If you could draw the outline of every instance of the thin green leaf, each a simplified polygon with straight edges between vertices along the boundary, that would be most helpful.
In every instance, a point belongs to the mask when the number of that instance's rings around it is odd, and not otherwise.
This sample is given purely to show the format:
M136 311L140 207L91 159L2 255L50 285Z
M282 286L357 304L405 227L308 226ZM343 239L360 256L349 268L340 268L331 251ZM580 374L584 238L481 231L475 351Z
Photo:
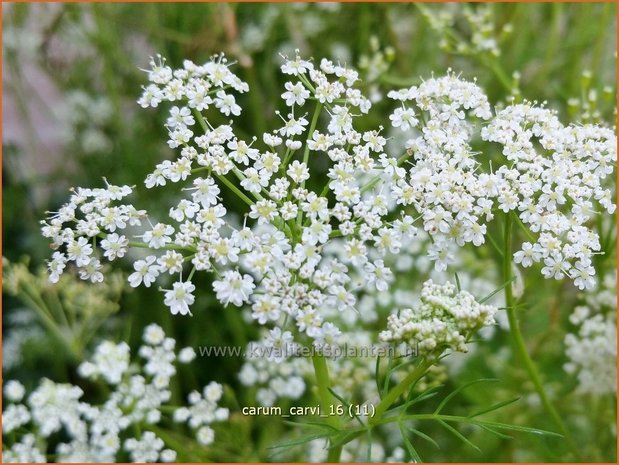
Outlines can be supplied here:
M350 436L353 436L353 438L357 436L365 430L359 430L355 431L351 430L352 431L341 432L343 433L340 438L341 439L335 440L331 439L331 444L329 447L329 449L336 447L338 447L347 443L350 442Z
M421 396L416 397L408 401L401 405L391 408L387 410L386 414L391 414L386 418L391 418L398 414L404 414L409 407L415 404L433 397L437 395L437 392L432 392L430 393L425 393Z
M296 427L303 427L328 429L337 433L339 430L331 425L325 422L311 421L297 421L283 420L283 423Z
M467 416L469 418L473 418L481 415L487 413L497 410L503 407L513 403L519 400L520 398L521 397L517 397L512 399L500 402L493 405L484 409L474 413Z
M440 419L439 418L438 422L453 434L464 442L468 445L473 448L479 452L481 452L481 450L474 444L469 440L453 427L446 422Z
M517 278L515 276L513 277L498 288L482 299L478 302L481 304L485 303L487 301L510 284Z
M493 239L491 234L487 234L486 238L487 237L492 245L493 245L495 249L501 257L503 257L503 253L502 249L498 246L494 239Z
M368 427L367 433L368 439L368 443L366 457L366 462L371 462L372 442L373 444L372 437L372 429Z
M406 401L405 403L398 407L398 409L403 407L405 409L415 404L431 398L438 394L439 390L445 386L443 385L438 385L428 389L417 396Z
M531 234L530 230L526 228L526 227L522 221L519 216L512 211L511 213L516 220L516 222L523 231L527 237L528 241L534 242L536 241L535 237Z
M344 399L334 391L331 387L327 387L327 388L331 394L339 400L347 407L351 406L350 405L350 403Z
M522 426L482 420L462 416L452 415L448 415L432 413L433 414L420 414L408 415L392 419L391 417L386 419L385 423L404 420L417 421L424 420L429 421L465 423L482 427L484 426L496 429L502 429L529 433L533 434L544 435L559 437L564 437L561 434L536 428Z
M381 357L377 356L375 367L375 379L378 395L379 393L379 397L382 401L383 395L382 397L382 392L380 387L379 374Z
M513 439L513 437L499 432L487 426L483 425L477 425L480 427L484 430L489 432L495 435L500 438L505 439Z
M328 387L328 389L331 393L334 396L339 400L346 405L347 408L350 408L350 403L348 402L340 396L330 387ZM354 411L354 408L349 410L350 412L357 421L363 426L366 426L363 422Z
M530 433L534 434L551 436L560 437L564 437L561 434L549 431L528 427L516 425L512 425L501 423L492 422L475 420L470 420L469 423L480 426L483 425L493 428Z
M390 358L388 364L387 369L383 383L382 394L383 398L388 391L390 379L394 362L394 361L395 360Z
M457 272L455 272L455 279L457 287L458 292L461 292L462 288L461 289L461 284Z
M436 441L426 434L418 430L413 428L409 428L409 429L412 433L429 442L434 445L437 449L441 449L439 445Z
M438 414L447 403L454 397L465 389L475 384L483 382L495 382L499 380L493 379L487 379L481 378L483 379L477 379L460 386L452 392L445 397L437 407L434 412L434 414Z
M322 434L318 435L309 435L298 438L291 440L282 442L268 447L268 449L274 449L289 448L297 445L301 445L317 439L325 439L330 437L332 435L326 434Z
M383 396L388 392L389 384L392 375L394 371L405 367L410 364L414 363L417 360L411 359L413 360L407 360L399 364L394 364L393 359L390 360L385 378L383 386Z
M404 427L403 423L399 423L399 425L404 444L412 460L416 462L422 462L421 456L419 454L408 437L407 431Z

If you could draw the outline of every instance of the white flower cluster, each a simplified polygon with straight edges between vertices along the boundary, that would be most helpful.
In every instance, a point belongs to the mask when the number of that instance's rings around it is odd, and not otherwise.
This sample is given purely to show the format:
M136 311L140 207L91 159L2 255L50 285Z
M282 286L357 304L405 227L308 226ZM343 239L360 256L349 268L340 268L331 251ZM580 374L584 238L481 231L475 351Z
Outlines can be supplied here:
M565 337L566 353L570 360L564 367L569 374L577 374L579 384L578 391L582 393L590 393L596 395L613 394L617 391L616 377L617 345L616 314L611 312L605 315L597 314L581 320L577 334L569 334ZM577 307L576 312L583 312L583 307Z
M490 188L497 196L499 206L504 212L516 211L519 218L538 238L522 244L522 250L514 255L514 261L526 267L538 262L544 262L542 272L545 277L559 279L569 277L579 289L592 289L595 284L592 256L600 251L599 234L587 226L602 208L611 214L615 211L611 190L604 188L604 180L612 174L616 165L617 143L615 131L596 125L563 126L553 111L527 103L509 106L500 111L487 127L483 128L481 134L484 140L500 143L507 163L500 167L494 174Z
M2 451L2 459L3 463L46 463L47 461L45 455L37 448L35 435L31 434L25 434L22 438L11 447Z
M422 218L424 229L434 238L427 255L435 262L436 270L444 270L454 261L453 246L472 242L476 246L485 242L486 227L485 222L493 219L492 206L487 186L487 176L480 171L476 155L471 146L475 120L484 121L491 118L490 106L486 97L478 86L461 80L452 73L444 77L426 81L417 87L389 92L388 97L401 102L401 108L397 108L390 117L393 126L404 131L419 125L419 117L425 122L419 136L408 140L407 146L416 162L408 171L403 168L394 169L391 189L398 203L413 206ZM417 108L417 112L409 106L410 102ZM472 121L467 120L467 113Z
M513 31L512 23L505 23L499 31L492 4L478 4L474 6L469 4L448 3L440 5L425 5L420 9L430 28L440 35L439 46L443 49L450 52L465 55L477 55L490 54L496 57L500 55L500 42ZM454 23L466 23L464 34L453 34Z
M576 334L567 334L565 338L566 354L570 361L563 368L570 374L577 374L579 384L578 391L582 393L590 393L596 395L613 394L617 392L616 377L617 346L616 313L616 271L605 276L600 290L586 295L586 305L577 306L570 316L570 322L579 328Z
M116 344L106 340L98 346L92 359L79 366L79 375L92 380L101 379L113 388L103 405L93 405L80 400L84 393L80 387L69 384L58 384L48 379L43 379L38 388L29 395L24 404L25 389L18 381L7 381L4 386L5 399L11 402L4 408L2 434L6 440L24 428L36 432L36 436L27 434L3 452L3 461L45 461L49 438L55 433L62 432L71 440L56 445L55 453L57 462L114 462L124 448L133 462L176 461L176 451L165 447L164 440L151 431L146 431L138 437L131 437L132 432L160 423L163 418L162 411L171 396L169 386L171 377L176 373L175 362L187 363L196 356L192 348L186 348L175 354L175 340L166 336L159 325L151 324L144 331L144 344L138 351L144 363L130 363L129 347L124 343ZM222 385L212 382L204 390L204 399L196 391L189 396L189 407L178 407L174 413L174 420L188 424L195 433L197 440L206 445L213 442L214 432L207 424L228 419L228 410L217 406L221 397Z
M399 251L405 241L416 233L409 215L387 221L390 199L376 191L375 184L364 181L373 170L392 170L396 162L384 153L385 139L378 131L357 132L353 127L354 111L367 112L371 104L353 85L358 79L357 72L323 59L319 68L297 57L282 66L282 72L292 77L281 96L290 109L281 128L263 135L261 149L237 137L229 125L212 126L202 112L213 106L226 116L240 113L229 87L242 93L248 87L230 72L224 58L219 56L201 67L187 61L181 70L173 70L161 59L151 62L150 83L140 100L141 106L156 106L164 100L175 102L167 122L171 148L180 147L180 158L163 162L146 180L147 187L192 180L186 197L170 210L170 219L178 225L159 222L143 233L139 246L166 252L136 261L129 284L150 286L162 273L178 274L180 279L165 291L165 301L172 313L189 314L196 286L182 279L183 266L189 263L194 270L213 270L218 276L213 285L216 296L223 305L252 305L252 316L261 324L289 319L320 348L336 343L341 329L325 319L322 309L345 311L356 304L351 276L359 275L361 287L385 291L393 276L383 257ZM68 259L76 262L84 277L99 281L99 261L93 246L98 239L109 260L124 255L129 240L115 231L134 221L135 225L145 213L124 206L110 207L112 185L104 190L80 191L43 229L56 245L66 244L67 253L57 252L50 264L52 279L57 279ZM249 205L244 228L237 229L225 218L227 211L221 201L221 191L227 187ZM326 155L332 164L323 190L320 195L305 188L311 160ZM78 220L78 234L63 226L65 221L75 221L75 211L88 195L86 219ZM310 124L300 109L310 99L317 106ZM318 129L322 107L327 109L326 133ZM125 186L119 190L118 199L130 192ZM303 147L302 160L294 159ZM201 134L193 127L200 122ZM329 193L336 197L330 206Z
M419 305L412 309L405 309L389 316L387 325L388 329L380 333L380 340L391 342L403 342L418 350L420 354L441 353L446 349L463 352L467 351L466 342L471 335L482 327L495 324L494 316L497 310L494 306L479 304L472 295L465 291L457 292L455 286L449 283L442 285L434 284L431 279L424 283L421 293Z
M103 250L103 255L110 261L124 256L128 249L129 241L125 236L116 232L129 226L139 226L146 212L137 210L131 205L113 205L118 201L131 194L132 188L128 186L119 186L109 185L106 180L107 188L87 189L79 188L75 190L68 203L64 204L57 212L51 214L47 222L42 222L42 234L52 240L51 248L63 250L55 252L48 264L51 283L58 281L68 262L74 262L79 271L80 278L94 283L103 281L101 258L96 247L98 238L102 238L100 245Z
M81 90L70 91L58 108L58 120L64 123L61 132L66 142L75 142L85 154L103 153L112 149L112 142L106 134L105 129L114 115L111 102L105 97L94 97Z
M289 77L281 97L288 108L280 128L247 141L236 135L231 123L213 126L210 110L232 118L241 112L233 92L247 92L248 86L232 73L224 56L216 56L202 66L186 61L175 71L160 57L151 61L150 82L139 101L143 107L156 107L164 101L173 103L166 124L169 146L181 153L175 160L162 161L144 182L148 188L174 183L182 184L183 197L169 210L169 220L150 223L134 243L121 233L125 227L142 225L147 213L129 205L114 205L132 191L128 186L77 190L69 202L44 225L43 232L58 250L49 264L51 280L57 280L68 261L75 262L83 279L102 280L99 246L109 261L124 256L129 245L150 250L148 256L134 262L134 271L129 277L130 286L148 286L171 275L179 277L165 291L164 302L173 314L189 315L196 287L191 280L197 270L214 273L213 291L222 305L249 306L255 321L281 329L280 336L325 349L340 342L343 316L357 310L357 302L368 294L387 291L394 278L394 256L405 256L417 231L414 223L419 219L432 240L428 254L439 272L455 261L454 248L470 243L480 245L486 241L487 223L493 219L495 210L520 211L520 220L540 235L535 245L526 242L514 259L525 266L544 259L544 276L570 276L580 288L591 286L591 255L599 250L597 235L585 225L593 211L592 198L610 210L614 209L608 192L601 187L600 179L612 172L615 146L609 130L591 126L564 128L549 111L529 105L512 106L494 117L486 96L476 84L464 81L452 73L388 95L402 104L390 117L393 127L416 132L400 159L387 155L382 129L359 131L355 120L372 106L355 86L359 73L323 58L318 66L297 56L282 65L282 73ZM507 163L495 171L486 169L473 147L479 138L503 144ZM242 226L237 226L223 201L232 194L246 205ZM311 116L304 110L310 102L314 108ZM532 139L546 150L540 154Z
M267 346L268 342L251 342L246 349L246 359L238 375L239 380L243 386L250 387L257 386L256 401L263 406L273 406L279 398L298 399L304 394L306 387L305 378L313 372L310 360L304 357L292 357L278 358L276 362L271 356L273 351L272 346ZM274 328L274 332L280 328ZM287 350L283 346L282 351Z
M209 425L213 423L227 420L229 415L229 409L218 407L217 403L221 398L223 394L223 386L215 382L212 382L204 388L202 394L197 391L192 391L189 395L189 407L181 407L174 412L174 420L177 422L186 422L192 429L196 430L196 437L199 443L206 446L213 443L215 436L214 430Z
M443 78L428 80L420 86L388 93L390 97L403 103L390 117L393 126L405 130L418 125L420 119L425 122L419 135L406 143L416 161L414 167L392 180L391 187L399 203L413 205L423 220L424 228L434 239L428 253L439 271L455 260L451 248L470 242L478 246L485 242L487 223L494 218L494 211L512 212L525 227L530 238L514 256L514 261L526 267L541 261L543 277L561 279L568 276L579 289L591 289L595 283L592 256L600 251L599 235L588 225L601 208L612 214L615 209L611 191L604 187L604 180L614 172L617 145L614 132L607 128L593 125L563 126L555 113L543 107L528 103L509 106L492 116L486 97L476 85L462 81L451 74ZM493 171L490 161L486 173L471 146L473 138L502 144L503 162ZM411 100L417 106L418 113L406 105Z
M344 445L340 459L342 463L362 463L366 462L373 463L400 463L404 462L406 453L402 447L396 446L390 454L385 450L385 446L378 441L374 440L369 443L365 440L355 439ZM327 441L320 439L316 439L309 442L306 447L307 455L307 461L311 463L323 463L327 462L328 456L328 445Z

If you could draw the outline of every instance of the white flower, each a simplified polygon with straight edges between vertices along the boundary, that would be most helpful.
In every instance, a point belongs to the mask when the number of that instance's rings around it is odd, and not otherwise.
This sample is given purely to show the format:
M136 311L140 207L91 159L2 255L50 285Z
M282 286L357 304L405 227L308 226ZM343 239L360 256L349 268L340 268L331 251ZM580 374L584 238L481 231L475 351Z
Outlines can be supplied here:
M167 271L170 274L174 274L182 272L183 261L184 259L183 255L173 250L169 250L157 260L157 263L160 267L160 271L163 272Z
M392 126L399 128L404 131L406 131L418 125L418 121L413 110L401 108L397 108L389 117L392 122Z
M165 297L164 304L171 308L169 309L173 315L179 314L184 315L191 314L189 306L193 304L195 300L195 296L192 294L196 287L190 282L174 282L172 290L165 290Z
M534 261L539 261L541 255L534 245L528 242L522 243L522 249L514 254L514 262L520 264L524 267L530 267Z
M265 171L259 171L254 168L250 167L243 171L245 177L240 183L243 188L250 192L259 193L264 187L268 186L270 177Z
M170 110L170 115L167 120L167 124L172 130L178 126L183 125L190 126L195 124L195 120L191 114L191 110L189 108L185 107L180 108L174 105Z
M157 462L159 458L159 453L165 445L162 439L158 438L152 431L145 431L140 439L130 438L125 441L124 445L124 449L128 451L133 462L146 463Z
M231 115L239 116L241 112L241 107L237 104L235 99L232 94L228 94L222 90L221 90L216 93L215 105L221 112L223 114L227 116Z
M193 348L189 347L184 347L179 353L178 358L179 362L184 363L189 363L196 358L196 354Z
M111 384L108 395L101 404L91 404L81 401L83 389L70 384L57 384L47 379L42 379L37 389L28 396L27 404L7 404L3 411L3 431L6 435L2 460L14 462L45 462L45 457L36 444L48 444L50 436L61 432L62 438L54 453L57 460L64 462L78 462L112 463L121 459L123 444L131 459L138 462L175 461L176 451L164 448L164 442L151 431L146 431L138 436L132 436L139 430L136 426L149 428L163 421L162 410L171 401L170 379L175 373L175 340L166 336L158 325L150 324L143 332L144 345L138 351L144 363L136 359L129 370L129 346L123 342L103 341L95 350L94 356L81 364L78 370L82 376L92 377L101 376ZM194 432L204 426L229 419L229 411L216 405L222 398L223 388L220 384L212 382L203 388L203 397L195 390L189 397L189 406L174 409L174 420L188 422ZM5 386L5 395L16 400L24 397L23 389L19 383L8 381ZM22 435L19 443L7 434L25 426L35 433ZM178 355L179 362L195 356L192 349L184 348ZM209 441L213 443L214 437L211 433Z
M94 283L102 282L104 278L100 270L103 267L98 259L92 258L89 262L82 266L79 271L79 275L82 280L89 280Z
M385 266L383 260L377 260L373 263L369 262L365 264L365 269L368 274L368 284L370 285L374 284L377 290L381 292L387 290L389 285L388 283L393 279L393 274L391 270Z
M176 461L177 457L177 452L173 450L169 449L164 449L160 454L160 458L162 462L171 463Z
M193 132L184 126L179 126L172 130L169 135L168 144L170 148L176 148L182 146L190 141L192 136L193 136Z
M170 235L174 233L174 229L172 226L161 223L157 223L153 228L145 233L142 237L143 241L153 248L158 249L162 247L171 242Z
M287 106L299 105L300 106L304 104L306 100L310 97L310 93L304 86L300 81L295 84L291 82L285 82L285 88L288 92L284 92L281 96L286 102Z
M192 195L194 202L199 203L205 208L218 203L218 196L220 192L219 187L215 183L213 179L209 177L210 178L196 178L193 182L194 186Z
M129 284L133 287L137 287L143 283L145 287L149 287L157 278L160 272L158 266L154 264L156 258L153 256L149 256L144 260L139 260L134 263L134 268L135 272L128 277Z
M302 134L305 130L305 126L308 126L308 121L303 117L295 119L292 113L288 115L288 120L284 120L285 126L279 130L280 135L290 137Z
M129 346L124 342L117 344L107 341L103 341L96 349L92 362L86 362L79 367L80 374L86 377L95 377L98 375L102 376L109 384L119 384L123 375L127 370L129 366L130 350Z
M52 256L52 260L48 261L48 267L50 275L49 278L50 282L54 283L58 282L61 275L66 266L67 259L64 254L59 252L55 252Z
M176 208L172 207L169 212L169 216L173 219L179 222L183 221L185 218L189 219L194 218L196 213L200 208L199 204L190 201L186 199L182 199L178 204Z
M65 427L69 435L82 436L86 435L86 426L80 417L81 413L84 409L84 405L79 400L83 394L82 388L68 384L57 384L48 379L43 379L39 387L28 396L28 403L33 422L37 425L40 436L47 437Z
M264 224L270 223L278 214L277 209L277 205L273 201L265 199L255 203L251 206L249 216L250 218L257 219L259 225Z
M18 381L14 380L10 380L5 383L3 391L7 399L12 402L20 402L23 398L25 393L25 389L23 385Z
M303 242L311 245L315 245L319 243L323 243L327 242L332 229L331 225L322 223L321 221L314 221L303 231L302 238Z
M616 139L613 130L593 125L563 126L554 112L530 102L493 109L481 88L452 74L423 81L420 85L387 94L398 102L389 121L410 139L400 142L393 137L393 146L405 145L403 154L391 153L385 128L357 124L372 104L355 85L360 75L354 70L324 59L317 68L297 55L281 68L287 76L282 95L289 109L280 128L243 140L231 123L217 125L222 116L239 114L236 98L249 87L236 76L223 55L199 65L188 61L173 71L159 58L152 63L151 82L139 103L145 106L173 102L166 123L170 146L179 149L176 157L159 163L145 181L147 188L192 181L168 211L172 223L146 226L140 247L163 252L135 262L129 284L150 286L161 273L180 274L186 261L198 272L216 273L214 291L221 303L252 307L248 314L259 323L281 328L284 315L319 346L337 343L339 326L355 328L357 320L376 320L376 309L411 300L409 296L386 292L397 271L415 268L428 273L428 259L434 262L434 271L444 271L458 260L458 247L484 245L497 209L513 215L533 236L513 258L525 268L544 261L542 272L547 278L570 278L581 290L596 286L592 257L604 249L594 226L598 206L608 213L614 212L612 194L606 185L616 163ZM127 254L123 230L150 217L124 200L133 190L127 186L109 186L102 189L77 189L58 212L51 213L41 230L56 251L49 263L50 279L57 282L68 261L75 262L81 277L96 282L102 280L100 257L116 258ZM163 297L174 313L188 312L194 297L190 282L176 284ZM258 398L273 403L285 390L281 380L258 388ZM312 134L307 133L309 118L297 106L306 105L309 98L325 104L322 111L312 116ZM240 222L227 212L233 195L247 205ZM163 356L165 373L155 376L158 387L169 381L171 362ZM485 147L498 146L500 151L491 161Z
M2 428L3 434L7 434L29 423L31 419L30 411L22 404L9 404L2 413Z
M143 338L144 342L150 345L158 345L162 343L165 337L165 334L162 328L158 325L153 323L147 326L144 330L143 334Z
M108 235L105 239L101 241L101 246L105 251L103 255L111 261L117 258L122 258L127 251L128 246L129 242L127 238L123 235L119 235L114 233Z
M303 60L297 55L295 61L287 61L282 65L281 69L284 74L295 75L304 74L308 71L314 69L313 65L310 61Z
M295 159L289 166L286 173L293 181L297 183L301 183L310 178L309 171L305 163L302 163Z
M253 148L245 142L236 138L228 143L228 147L230 150L229 157L237 163L248 165L251 160L257 160L259 157L259 152L257 149Z
M567 334L565 338L566 354L570 361L563 367L568 374L577 374L578 384L578 392L597 395L616 394L617 389L616 380L617 335L616 328L616 315L614 309L606 314L600 313L589 315L577 323L578 327L577 332ZM577 307L575 312L582 312L582 307ZM591 308L585 307L587 313L591 312Z
M253 278L249 275L241 275L238 271L230 270L223 273L220 280L213 281L213 289L215 290L217 299L224 305L232 304L236 306L240 306L244 303L248 301L255 287Z
M47 461L44 452L42 452L37 444L36 438L34 434L25 434L20 441L16 443L10 448L4 449L2 453L2 461L5 463L46 463Z
M202 426L198 431L196 435L197 440L201 445L207 446L213 443L214 439L214 430L207 426Z
M338 345L338 341L341 331L333 323L328 322L323 324L321 328L317 332L315 336L314 345L318 348L323 350L328 356L329 350Z
M76 262L77 266L81 267L87 265L91 260L91 256L93 252L92 245L90 245L88 239L84 237L80 237L77 241L74 241L67 246L68 259Z

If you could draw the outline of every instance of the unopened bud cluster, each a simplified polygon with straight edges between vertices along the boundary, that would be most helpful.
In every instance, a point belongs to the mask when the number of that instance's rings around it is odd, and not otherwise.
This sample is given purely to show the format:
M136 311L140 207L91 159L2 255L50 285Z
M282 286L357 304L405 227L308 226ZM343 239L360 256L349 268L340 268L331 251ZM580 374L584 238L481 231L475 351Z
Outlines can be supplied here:
M457 291L455 286L449 283L444 285L438 285L429 280L423 286L419 305L414 308L405 309L388 317L387 329L380 334L380 340L394 342L403 342L418 349L420 354L440 354L447 349L462 352L467 352L466 342L474 332L485 326L494 325L494 318L497 308L492 306L478 303L472 295L465 291Z

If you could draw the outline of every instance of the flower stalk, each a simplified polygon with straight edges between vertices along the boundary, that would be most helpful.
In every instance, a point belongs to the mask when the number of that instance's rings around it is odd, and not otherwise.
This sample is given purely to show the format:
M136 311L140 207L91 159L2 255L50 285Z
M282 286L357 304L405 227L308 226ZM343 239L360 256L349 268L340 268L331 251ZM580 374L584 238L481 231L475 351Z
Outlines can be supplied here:
M333 397L329 391L330 380L326 358L321 355L314 355L312 359L317 383L319 401L320 401L322 409L329 409L331 404L331 400ZM340 460L343 444L329 448L327 460L328 463L338 463ZM330 415L327 420L330 425L337 429L340 426L337 417Z
M524 365L529 377L537 392L545 409L559 429L561 433L565 438L576 457L579 459L581 454L570 433L548 396L541 380L539 373L528 352L524 338L522 334L516 312L515 300L513 292L512 279L512 236L513 218L511 212L505 213L504 231L503 264L503 280L510 283L505 288L505 305L514 349L517 356Z
M415 369L408 374L405 379L398 384L386 394L376 407L375 414L368 422L371 426L380 423L385 413L393 403L424 375L433 362L432 360L422 359Z

